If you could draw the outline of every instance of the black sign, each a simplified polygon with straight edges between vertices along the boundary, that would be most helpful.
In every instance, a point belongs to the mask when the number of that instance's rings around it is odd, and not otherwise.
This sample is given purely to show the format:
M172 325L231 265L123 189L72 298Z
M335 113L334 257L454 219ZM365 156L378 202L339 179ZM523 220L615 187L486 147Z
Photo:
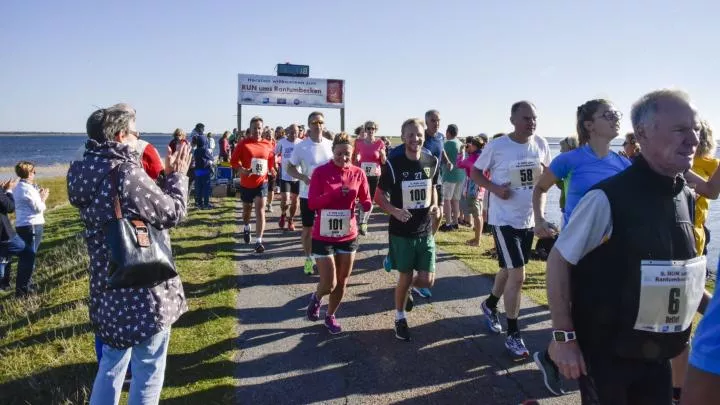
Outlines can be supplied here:
M309 77L309 65L296 65L285 63L287 64L277 64L277 75L280 76L303 77Z

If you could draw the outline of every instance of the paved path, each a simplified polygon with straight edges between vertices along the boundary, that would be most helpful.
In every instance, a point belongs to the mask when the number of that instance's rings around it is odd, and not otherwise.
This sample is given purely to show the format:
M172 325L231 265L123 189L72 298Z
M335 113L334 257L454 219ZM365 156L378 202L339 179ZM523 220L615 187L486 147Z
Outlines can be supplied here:
M501 336L489 334L480 317L479 302L491 290L492 280L473 273L463 264L449 255L439 253L437 279L431 300L419 298L408 318L413 336L413 342L401 342L394 337L393 291L397 274L382 271L382 260L387 250L386 216L374 213L369 235L362 237L348 291L337 315L344 329L342 334L331 336L321 322L308 322L304 316L309 294L316 288L317 276L307 276L302 273L303 260L299 238L300 232L284 233L277 229L277 217L271 216L266 236L266 254L254 255L251 245L240 244L237 250L237 268L240 288L238 302L240 352L236 360L240 404L303 404L307 403L364 404L410 403L417 404L519 404L523 399L536 398L542 404L576 404L580 402L577 392L561 397L552 397L544 388L541 375L532 361L514 362L506 353ZM524 299L520 319L526 342L531 350L543 347L548 340L549 314L544 308Z

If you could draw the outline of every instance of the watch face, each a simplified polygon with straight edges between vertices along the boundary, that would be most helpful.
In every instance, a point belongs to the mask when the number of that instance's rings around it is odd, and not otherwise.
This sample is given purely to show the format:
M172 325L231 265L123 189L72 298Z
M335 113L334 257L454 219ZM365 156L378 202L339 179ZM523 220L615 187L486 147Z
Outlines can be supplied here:
M560 331L554 331L553 333L555 341L562 342L566 341L566 338L565 333L564 333Z

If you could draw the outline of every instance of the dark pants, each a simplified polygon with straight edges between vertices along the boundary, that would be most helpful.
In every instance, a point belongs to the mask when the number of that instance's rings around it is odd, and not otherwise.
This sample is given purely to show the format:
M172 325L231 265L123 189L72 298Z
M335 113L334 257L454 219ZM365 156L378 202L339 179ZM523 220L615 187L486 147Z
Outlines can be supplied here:
M611 356L589 356L585 355L588 374L580 379L579 383L582 405L671 405L672 391L670 360L656 361L647 361L615 358Z
M15 229L25 243L25 249L20 252L18 263L18 271L16 283L16 295L26 295L29 291L30 285L35 266L35 261L37 252L42 239L44 226L42 225L35 225L31 226L22 226Z
M205 207L209 205L209 198L211 193L210 180L210 173L196 176L195 181L195 196L196 206L201 207Z
M0 286L8 286L10 281L10 272L12 256L18 256L25 248L25 243L21 237L17 234L7 241L0 243Z

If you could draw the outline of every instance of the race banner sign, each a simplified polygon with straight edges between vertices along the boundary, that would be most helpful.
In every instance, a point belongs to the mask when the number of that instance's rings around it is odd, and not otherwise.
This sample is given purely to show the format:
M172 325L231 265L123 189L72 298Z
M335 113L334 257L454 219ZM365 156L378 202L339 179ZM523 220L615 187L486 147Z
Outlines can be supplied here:
M238 74L238 104L245 105L255 105L299 107L344 108L344 81L340 80L257 75Z

